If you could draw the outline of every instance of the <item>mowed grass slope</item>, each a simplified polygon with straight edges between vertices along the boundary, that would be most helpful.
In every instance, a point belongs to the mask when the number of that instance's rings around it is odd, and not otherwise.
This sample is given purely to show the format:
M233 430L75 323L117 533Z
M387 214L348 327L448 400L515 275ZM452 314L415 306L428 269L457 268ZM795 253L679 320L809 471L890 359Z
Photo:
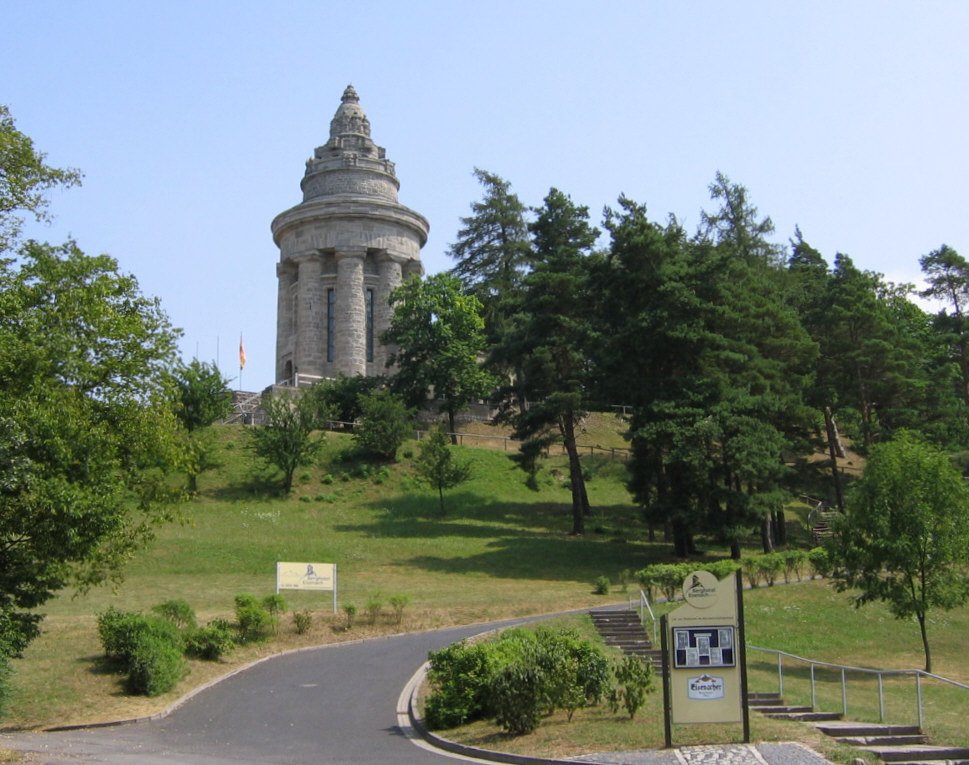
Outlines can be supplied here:
M281 498L249 452L243 427L217 427L221 466L199 478L200 496L183 506L183 522L161 528L153 545L126 566L124 583L115 591L103 587L78 598L66 593L45 606L44 634L15 665L14 696L4 726L35 726L132 716L160 708L195 685L253 656L291 646L351 638L396 628L383 620L371 629L362 613L373 594L409 596L402 629L418 629L594 605L605 601L592 593L594 579L602 574L617 580L620 571L638 569L668 552L665 545L646 543L638 511L630 504L621 461L605 458L587 459L589 493L596 510L585 538L571 537L570 499L564 464L553 459L539 478L539 492L524 486L524 475L503 451L458 447L459 455L473 464L473 479L446 495L446 513L440 515L436 494L417 480L412 467L417 444L406 444L396 465L379 465L345 458L353 443L345 434L326 434L326 449L316 465L297 472L294 494ZM286 617L279 642L238 652L221 666L192 661L190 674L171 694L152 700L125 698L119 680L101 665L95 618L107 606L143 611L173 597L188 600L202 620L231 616L236 593L271 594L275 583L275 562L281 560L337 563L340 604L356 604L359 624L350 633L337 630L343 614L333 617L330 593L288 595L291 606L313 609L318 623L310 635L296 638Z
M325 451L316 465L297 472L294 494L278 497L247 449L244 428L217 428L221 467L200 477L200 496L183 507L184 522L160 529L156 542L127 566L124 583L115 593L106 587L74 599L67 593L46 606L45 633L15 665L14 694L5 727L39 726L126 718L158 711L194 687L256 657L291 648L396 631L387 613L371 627L363 611L373 594L409 596L401 629L409 630L579 608L625 600L617 585L607 597L593 595L593 581L603 574L618 582L620 573L669 559L670 545L646 542L646 529L624 486L625 468L620 460L584 457L594 511L583 538L572 537L565 462L552 459L539 476L539 492L526 488L523 475L502 449L458 448L459 455L473 463L473 479L446 495L446 514L439 514L436 494L416 479L412 465L419 446L407 443L395 465L365 464L344 457L353 443L347 435L328 433ZM277 640L239 650L222 663L191 662L189 675L170 693L154 700L123 695L120 678L102 665L94 615L110 606L141 611L167 599L185 598L204 620L231 616L233 595L247 591L261 597L273 591L276 560L334 562L338 564L339 602L358 606L357 626L345 632L342 614L333 615L331 594L287 593L291 606L314 611L314 627L307 635L296 636L286 614ZM748 639L750 643L827 661L885 667L921 667L919 633L914 623L895 621L881 605L854 610L847 595L833 592L826 582L817 581L784 587L760 588L747 594ZM565 735L555 751L595 751L602 736L624 748L662 745L654 741L660 705L632 725L616 719L588 721L588 730L559 721L520 741L497 740L487 727L469 735L500 747L544 752L550 737ZM938 673L968 682L962 646L969 627L969 609L934 614L930 628ZM947 711L929 722L947 742L961 733L961 716L969 706L969 691L954 695L932 691L933 705ZM776 659L752 653L751 690L776 690ZM803 738L803 726L756 722L755 738ZM878 718L870 696L852 690L848 711ZM803 701L805 685L791 679L785 693ZM828 686L823 701L840 704L840 689ZM684 744L700 735L686 728L678 732ZM899 703L907 714L915 708L904 695Z

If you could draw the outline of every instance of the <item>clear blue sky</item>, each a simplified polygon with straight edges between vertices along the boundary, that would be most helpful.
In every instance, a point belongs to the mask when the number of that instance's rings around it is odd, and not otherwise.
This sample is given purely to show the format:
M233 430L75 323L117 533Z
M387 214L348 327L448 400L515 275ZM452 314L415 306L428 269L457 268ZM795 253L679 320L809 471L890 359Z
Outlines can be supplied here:
M480 190L470 174L475 165L509 178L524 203L537 206L552 185L589 207L596 222L621 192L646 205L659 221L674 212L692 230L709 202L707 187L718 170L747 187L761 213L772 217L783 243L799 228L830 262L838 251L898 282L915 280L920 256L946 242L969 258L969 159L969 2L822 1L802 2L573 2L569 0L254 2L0 0L0 100L54 165L80 167L85 185L53 196L54 225L30 233L57 243L72 235L87 253L108 252L139 279L143 292L159 297L175 325L184 329L183 355L218 361L226 376L237 377L237 343L243 333L248 357L241 385L255 391L273 382L277 252L268 229L274 216L298 202L304 162L328 137L328 125L346 84L355 85L376 139L397 166L401 201L429 218L432 233L422 255L429 274L451 267L445 251Z

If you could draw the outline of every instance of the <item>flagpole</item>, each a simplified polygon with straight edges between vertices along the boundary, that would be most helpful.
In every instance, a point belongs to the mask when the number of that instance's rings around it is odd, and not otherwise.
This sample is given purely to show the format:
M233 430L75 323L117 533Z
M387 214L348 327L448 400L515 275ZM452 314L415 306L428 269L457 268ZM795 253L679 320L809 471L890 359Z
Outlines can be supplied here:
M243 371L246 361L245 349L244 348L242 332L240 330L239 353L239 369L238 386L240 393L242 390L242 377Z

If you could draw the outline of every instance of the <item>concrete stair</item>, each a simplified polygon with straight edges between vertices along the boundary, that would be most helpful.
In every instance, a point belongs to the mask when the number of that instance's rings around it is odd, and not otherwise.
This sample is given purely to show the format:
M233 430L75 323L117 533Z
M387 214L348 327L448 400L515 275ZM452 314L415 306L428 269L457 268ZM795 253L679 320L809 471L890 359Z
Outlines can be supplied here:
M748 693L748 708L761 713L768 717L778 719L788 719L807 722L840 720L841 713L815 712L811 706L786 705L780 695L776 693Z
M608 611L589 611L593 623L607 645L620 648L624 654L637 656L651 662L657 675L662 675L662 652L653 646L635 611L627 610L612 610Z
M840 721L815 725L819 730L842 743L855 746L873 754L885 763L930 765L944 762L950 765L969 765L969 748L930 745L927 738L917 726Z

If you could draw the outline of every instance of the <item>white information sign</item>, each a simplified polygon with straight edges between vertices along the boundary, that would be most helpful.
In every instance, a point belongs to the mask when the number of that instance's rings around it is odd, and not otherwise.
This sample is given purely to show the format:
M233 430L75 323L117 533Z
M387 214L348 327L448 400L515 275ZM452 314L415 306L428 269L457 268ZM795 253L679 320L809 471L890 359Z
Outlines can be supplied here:
M337 591L337 577L336 564L330 563L300 562L276 562L276 593L283 589L300 590L333 591L333 612L336 613Z

